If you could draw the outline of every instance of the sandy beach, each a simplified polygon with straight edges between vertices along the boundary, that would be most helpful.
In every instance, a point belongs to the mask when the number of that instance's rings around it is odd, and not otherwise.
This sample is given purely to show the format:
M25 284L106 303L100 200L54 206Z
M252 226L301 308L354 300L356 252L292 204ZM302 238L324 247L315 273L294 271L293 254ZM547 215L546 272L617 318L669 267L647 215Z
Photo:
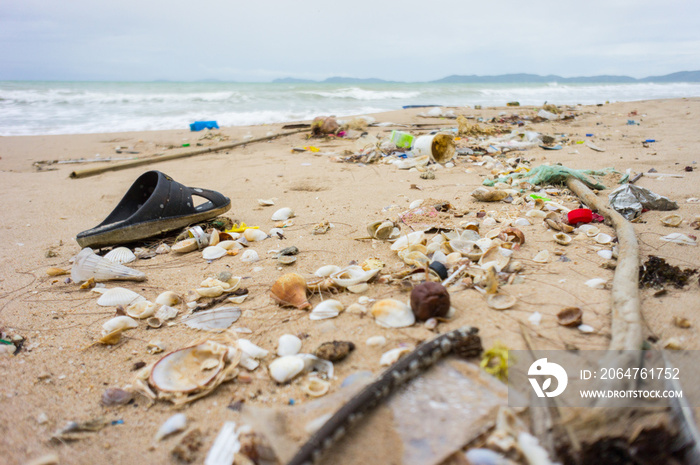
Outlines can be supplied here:
M590 240L575 240L566 247L556 244L541 219L521 228L526 241L511 257L523 264L517 279L501 287L518 302L503 312L488 307L482 293L465 285L450 292L455 315L432 330L419 322L407 328L382 328L369 315L349 310L332 319L310 321L307 311L280 307L270 299L270 286L284 273L294 272L310 278L321 265L345 266L375 257L385 264L380 276L409 269L385 241L364 239L367 223L396 218L414 201L431 199L452 204L448 219L454 224L469 220L484 221L476 214L482 209L497 220L496 226L482 226L481 233L504 226L504 217L525 217L525 205L479 202L470 195L491 172L471 156L456 156L449 167L430 165L435 179L423 179L419 170L402 170L388 163L359 164L333 160L357 149L359 141L341 139L309 139L300 133L227 150L71 180L72 171L117 163L45 163L51 161L137 156L115 153L115 146L126 147L143 157L209 147L284 132L278 124L195 132L184 130L76 135L0 137L0 203L3 207L0 240L0 329L24 337L23 347L16 356L0 356L0 462L15 465L54 453L62 464L123 463L179 463L170 452L183 438L179 432L150 447L158 427L177 410L169 403L138 396L126 406L106 407L99 403L105 389L133 384L135 362L153 363L164 354L148 354L147 343L159 338L170 352L206 335L180 324L150 330L142 323L114 346L94 345L104 322L115 315L114 309L96 305L98 295L46 274L49 267L71 268L70 259L80 251L75 234L101 223L139 175L150 169L162 171L184 185L215 190L231 198L232 208L225 216L268 231L275 225L270 216L280 207L291 207L296 214L283 239L273 238L251 244L261 261L246 264L237 256L227 256L209 263L198 253L160 255L128 265L147 274L146 282L107 283L107 287L122 285L152 300L167 289L182 295L223 270L243 278L241 286L250 291L235 326L252 330L242 336L270 352L258 368L241 379L223 383L213 393L184 407L189 429L201 429L201 445L194 453L194 463L202 463L224 421L242 422L235 405L276 408L294 404L295 408L314 400L301 390L303 376L283 386L272 381L266 367L274 359L279 335L292 333L303 339L302 352L311 353L324 341L352 341L356 348L345 360L335 363L330 393L338 392L343 379L358 371L383 372L378 360L385 351L404 345L409 347L464 325L478 327L485 350L500 343L511 349L526 349L522 326L538 349L606 349L610 341L610 290L584 286L593 277L611 281L614 271L600 266L607 261L596 254L602 247ZM661 241L660 237L675 232L697 236L690 224L700 212L700 203L687 200L700 197L698 179L700 98L628 102L564 108L574 119L531 123L521 128L552 136L565 134L563 148L557 151L534 148L504 155L528 159L531 167L560 163L568 168L666 173L679 177L643 177L635 183L677 202L683 221L677 229L664 226L660 220L671 212L647 211L634 225L642 262L653 254L681 267L699 267L700 248ZM659 349L670 341L684 349L700 350L698 305L700 292L696 274L690 285L656 297L654 289L640 290L644 338ZM400 448L385 447L392 437L380 426L391 418L373 418L363 443L377 445L360 451L345 443L327 463L401 463ZM392 129L405 129L416 135L435 129L457 127L454 119L418 117L426 109L411 109L371 115L380 123L391 122L397 126L367 127L368 136L388 137ZM332 295L347 308L361 298L409 300L409 287L378 280L360 295L345 291ZM69 421L85 421L103 417L108 425L76 441L61 443L49 438ZM538 107L509 107L474 109L453 107L453 112L489 121L495 117L537 114ZM584 323L594 328L591 334L558 325L556 315L564 306L582 309ZM291 246L300 249L294 265L280 265L269 251ZM618 186L619 173L599 178L607 188L597 194L607 202L607 195ZM566 191L554 198L569 209L579 207ZM326 234L312 234L314 226L325 220L334 225ZM365 341L372 336L385 336L385 346L368 346ZM531 259L545 249L553 258L546 264ZM319 152L294 152L292 148L318 146ZM687 318L689 328L674 326L674 318ZM606 151L598 152L576 141L589 141ZM598 223L601 232L616 236L612 227ZM463 137L456 146L471 147L476 142ZM275 199L275 206L261 206L257 199ZM535 311L543 316L538 325L530 319ZM314 306L322 300L317 293L308 298ZM430 128L405 127L412 124L431 124Z

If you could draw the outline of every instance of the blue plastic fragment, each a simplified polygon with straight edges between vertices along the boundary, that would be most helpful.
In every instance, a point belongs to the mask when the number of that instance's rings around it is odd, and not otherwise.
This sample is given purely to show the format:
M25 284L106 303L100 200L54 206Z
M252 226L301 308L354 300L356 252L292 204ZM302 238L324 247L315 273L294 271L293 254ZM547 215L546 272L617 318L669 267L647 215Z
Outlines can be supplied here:
M648 139L643 142L647 143L654 143L657 141L654 139Z
M115 425L124 424L124 420L120 419L121 420L115 420L111 421L111 425Z
M219 127L217 123L217 121L195 121L194 123L190 124L190 130L194 132L196 131L200 131L204 129L219 129Z
M290 398L288 402L288 403L290 406L295 405L295 400Z

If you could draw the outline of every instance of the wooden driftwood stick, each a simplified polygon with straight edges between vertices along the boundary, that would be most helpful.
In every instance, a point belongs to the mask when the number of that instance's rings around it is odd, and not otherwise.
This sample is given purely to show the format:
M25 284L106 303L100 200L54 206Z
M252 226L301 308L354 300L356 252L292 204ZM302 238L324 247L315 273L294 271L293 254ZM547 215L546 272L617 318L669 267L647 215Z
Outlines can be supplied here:
M110 171L116 171L166 161L200 155L238 147L257 142L260 142L308 131L310 129L300 129L294 131L278 133L272 135L214 147L210 147L183 152L167 155L135 160L113 165L74 171L70 174L70 178L81 178L95 175Z

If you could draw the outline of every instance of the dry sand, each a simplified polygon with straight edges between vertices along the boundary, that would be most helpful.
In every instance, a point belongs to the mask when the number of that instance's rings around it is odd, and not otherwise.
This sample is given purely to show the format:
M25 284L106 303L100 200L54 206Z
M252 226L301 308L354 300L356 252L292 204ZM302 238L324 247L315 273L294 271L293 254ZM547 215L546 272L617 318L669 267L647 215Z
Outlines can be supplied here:
M251 341L273 352L279 335L286 333L305 335L302 351L311 353L322 341L352 340L358 348L344 361L337 364L331 392L336 391L344 377L361 369L380 374L379 355L401 343L415 344L436 335L421 324L406 329L382 329L371 318L343 312L336 320L310 321L306 312L280 308L269 300L270 285L283 273L293 271L309 277L322 264L345 265L374 256L385 262L390 273L406 267L384 242L352 240L365 234L366 223L396 215L414 200L429 198L448 200L458 211L510 210L512 205L478 203L468 194L481 183L487 171L459 157L454 167L437 170L435 180L423 180L416 171L401 171L389 164L358 165L332 162L326 154L291 153L290 148L314 144L326 152L340 153L355 144L351 141L306 141L304 133L222 152L78 179L69 179L71 170L98 165L49 165L56 170L38 172L32 165L36 161L115 156L114 146L131 146L144 154L176 152L183 143L213 145L223 142L199 139L205 134L178 131L0 138L0 170L2 217L0 240L0 325L26 337L25 348L15 357L0 357L0 463L21 464L47 453L56 453L63 463L172 463L170 451L180 436L164 440L155 451L148 447L159 425L174 412L171 404L160 402L149 408L145 397L125 407L102 408L99 400L106 387L120 387L132 382L134 362L152 362L160 356L146 354L146 343L158 337L173 350L202 335L181 325L157 330L135 329L119 346L90 346L113 311L96 305L95 295L46 275L48 266L69 267L69 259L79 251L74 235L103 221L138 175L149 169L161 170L185 185L214 189L232 198L232 209L227 215L268 231L272 227L271 214L277 207L290 206L297 215L284 240L270 239L253 245L263 260L248 265L233 256L207 264L197 252L183 256L169 254L131 264L148 275L147 282L125 284L153 300L164 289L183 293L224 269L243 277L251 296L240 306L246 311L236 325L251 328ZM591 290L582 283L593 277L611 278L614 272L600 267L602 261L591 242L577 242L564 250L569 262L534 263L530 259L541 249L555 250L550 233L539 224L523 228L527 242L514 256L524 264L523 281L504 288L519 300L514 308L499 313L487 307L481 294L471 288L451 294L456 317L438 327L439 333L467 324L479 327L486 349L500 342L514 349L525 347L518 322L528 325L536 348L606 349L610 336L609 290ZM577 144L558 151L531 150L518 153L536 165L559 162L571 168L600 169L607 167L680 174L684 178L656 180L645 176L636 183L677 201L685 221L677 231L693 235L688 221L700 213L700 204L685 201L700 194L697 171L684 172L698 160L700 98L577 107L575 121L533 124L531 129L546 134L567 133L571 140L584 140L592 132L594 144L606 148L603 154ZM296 382L283 386L274 385L263 366L252 374L253 383L227 382L209 396L184 408L191 424L204 431L204 444L196 461L201 462L222 423L240 415L226 406L239 399L257 407L309 402ZM685 349L700 349L698 337L700 290L697 283L656 298L650 290L641 291L645 335L663 341L677 337ZM699 265L700 248L662 242L659 237L674 231L659 224L665 212L649 211L635 227L644 260L651 253L683 267ZM69 421L100 417L124 423L109 426L77 442L62 444L48 442L52 432ZM554 315L564 306L578 306L584 310L584 322L596 328L593 335L558 326ZM375 115L378 121L456 125L455 121L418 118L419 109ZM279 131L280 125L224 128L219 132L230 138L227 142ZM266 251L294 245L301 251L296 264L282 270ZM407 299L408 293L396 286L372 284L367 297ZM490 108L459 112L489 118L503 112L533 113L532 109ZM311 235L312 226L325 219L335 226L326 235ZM366 338L382 334L389 340L385 348L367 347ZM687 317L692 327L682 330L671 323L675 316ZM346 305L357 301L358 295L343 292L335 297ZM534 326L526 319L536 310L543 314L542 324ZM275 207L259 207L257 198L278 198ZM608 175L602 182L613 189L618 177ZM641 142L647 138L657 140L645 149ZM387 134L383 128L369 128L370 133ZM390 463L388 458L377 457L375 463ZM642 124L625 125L630 118ZM58 255L47 259L49 249ZM399 210L384 210L394 204Z

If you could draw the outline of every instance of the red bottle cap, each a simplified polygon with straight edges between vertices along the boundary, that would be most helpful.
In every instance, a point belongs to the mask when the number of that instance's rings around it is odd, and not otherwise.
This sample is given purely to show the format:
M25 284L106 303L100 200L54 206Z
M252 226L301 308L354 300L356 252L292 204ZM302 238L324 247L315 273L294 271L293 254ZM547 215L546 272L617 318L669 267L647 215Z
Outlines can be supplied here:
M593 216L593 212L589 209L582 208L578 209L571 210L568 214L568 220L569 224L574 225L580 223L591 223Z

